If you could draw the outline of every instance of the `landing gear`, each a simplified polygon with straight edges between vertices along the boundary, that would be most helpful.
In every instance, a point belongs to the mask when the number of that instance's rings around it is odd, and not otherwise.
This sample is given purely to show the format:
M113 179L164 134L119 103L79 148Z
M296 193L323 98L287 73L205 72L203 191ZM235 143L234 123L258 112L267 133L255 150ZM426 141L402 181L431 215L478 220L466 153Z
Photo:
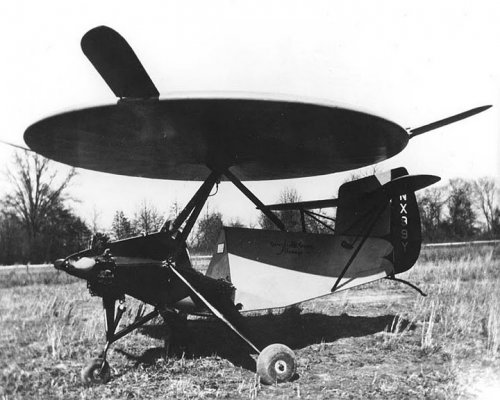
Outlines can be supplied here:
M102 358L95 358L88 363L87 366L82 369L81 374L81 379L83 383L88 384L104 384L108 382L111 378L111 374L110 367L107 361Z
M159 315L159 311L156 309L130 325L116 333L115 333L122 316L126 309L123 298L121 299L115 315L115 304L117 299L114 297L103 297L103 305L105 314L106 328L106 344L99 358L93 359L81 370L81 378L84 384L90 384L107 383L111 376L110 367L106 359L108 350L111 344L149 321Z
M160 306L135 322L117 332L115 332L126 309L124 305L124 297L115 291L114 295L103 296L103 303L106 325L106 344L99 358L93 359L81 372L81 379L86 384L106 383L110 380L111 374L110 367L107 361L107 353L111 345L116 341L159 315L163 317L168 331L165 337L165 349L168 357L169 346L171 349L171 341L177 342L176 346L189 343L186 329L175 329L179 328L185 328L186 321L175 310ZM283 344L274 344L267 347L261 352L244 334L238 319L239 313L236 307L228 298L217 299L217 308L179 272L172 261L168 260L164 263L179 279L187 288L192 295L197 297L211 312L231 329L259 355L257 362L257 372L263 383L269 384L290 381L295 374L296 367L294 354L292 350ZM119 300L119 305L115 310L116 300ZM183 333L178 335L179 330Z
M256 373L260 376L262 382L266 384L270 384L278 382L286 382L292 379L295 374L296 369L295 356L293 351L288 347L282 344L272 344L266 347L262 352L242 333L240 329L229 320L198 291L190 283L175 267L173 263L167 261L167 265L189 289L189 290L203 302L211 312L231 329L242 339L259 354L257 361Z
M283 344L272 344L263 349L257 360L257 373L260 377L261 381L266 384L271 384L279 382L286 382L292 379L295 374L296 369L295 356L292 350Z
M172 355L177 354L186 354L189 350L189 344L191 341L191 337L190 332L187 326L187 319L185 315L179 313L171 309L165 308L159 311L164 321L165 330L164 339L164 358L167 359Z

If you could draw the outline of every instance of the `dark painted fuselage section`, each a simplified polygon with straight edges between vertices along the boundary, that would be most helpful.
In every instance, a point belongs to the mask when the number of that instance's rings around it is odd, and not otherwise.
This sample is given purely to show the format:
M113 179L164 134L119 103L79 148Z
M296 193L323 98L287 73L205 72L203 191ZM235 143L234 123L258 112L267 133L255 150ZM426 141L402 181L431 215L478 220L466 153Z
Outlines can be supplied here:
M89 289L92 294L103 297L121 298L126 294L159 308L178 306L178 302L183 300L182 306L199 311L203 308L199 300L176 275L169 267L170 263L201 293L215 304L225 303L221 307L225 307L232 294L232 286L227 282L219 282L215 279L203 275L192 268L186 248L185 243L180 244L166 232L159 233L106 243L72 255L62 261L56 262L56 268L83 279L87 280ZM83 259L91 259L95 261L95 265L88 268L80 268L78 262Z

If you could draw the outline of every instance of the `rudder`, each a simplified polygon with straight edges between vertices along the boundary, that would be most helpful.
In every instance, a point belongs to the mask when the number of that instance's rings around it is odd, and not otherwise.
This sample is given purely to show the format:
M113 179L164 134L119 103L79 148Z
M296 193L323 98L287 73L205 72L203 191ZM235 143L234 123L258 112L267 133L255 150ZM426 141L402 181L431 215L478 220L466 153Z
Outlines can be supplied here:
M394 264L394 274L401 273L411 268L418 258L421 247L421 225L419 211L415 195L415 191L434 183L440 178L429 175L408 175L408 171L401 167L390 171L362 178L342 185L339 190L339 201L337 213L336 234L342 235L363 237L365 236L381 238L389 241L393 247L393 251L385 257Z

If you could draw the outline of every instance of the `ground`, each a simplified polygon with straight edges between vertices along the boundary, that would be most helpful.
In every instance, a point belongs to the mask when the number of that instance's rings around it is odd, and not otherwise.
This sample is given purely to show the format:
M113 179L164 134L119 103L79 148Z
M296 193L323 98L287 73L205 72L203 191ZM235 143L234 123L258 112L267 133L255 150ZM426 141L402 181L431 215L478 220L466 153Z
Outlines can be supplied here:
M80 382L80 371L87 361L99 353L104 343L101 299L89 296L85 284L51 271L28 274L19 271L0 274L0 395L2 399L57 398L74 399L142 398L306 398L320 399L343 398L378 398L382 399L425 398L447 399L466 398L486 398L500 389L500 263L497 250L491 248L469 249L462 251L431 251L424 253L417 265L402 277L417 284L430 294L426 297L399 283L384 281L323 298L312 300L284 310L247 315L248 328L259 346L277 342L290 346L297 355L297 375L292 382L268 386L260 384L255 374L255 355L229 330L215 319L189 318L188 326L191 337L189 352L178 352L165 360L163 349L163 327L159 319L114 344L109 355L113 376L108 385L86 386ZM126 318L130 322L141 310L141 304L128 298Z

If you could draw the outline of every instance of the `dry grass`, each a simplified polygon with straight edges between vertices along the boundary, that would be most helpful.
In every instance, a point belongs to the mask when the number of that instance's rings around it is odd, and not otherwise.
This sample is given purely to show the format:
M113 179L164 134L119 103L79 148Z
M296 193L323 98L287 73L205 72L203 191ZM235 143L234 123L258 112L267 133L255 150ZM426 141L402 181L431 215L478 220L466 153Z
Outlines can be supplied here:
M80 368L101 350L104 340L100 299L89 297L84 283L63 281L53 272L28 278L18 274L11 280L3 274L0 292L0 398L72 398L79 399L112 398L371 398L474 398L498 387L500 328L500 261L490 247L459 253L435 250L424 253L419 264L402 277L422 286L429 296L424 298L402 285L386 281L330 297L314 300L282 313L262 313L249 316L247 320L257 342L262 345L269 341L279 341L292 347L297 354L299 379L276 386L260 386L252 369L252 358L245 346L219 323L209 319L192 319L189 324L193 339L192 355L181 354L167 360L162 359L162 328L159 321L118 341L112 348L110 358L114 379L106 386L84 387L79 380ZM133 320L141 304L128 299L127 320Z
M420 297L411 313L426 324L426 332L422 344L422 348L432 347L432 341L435 336L440 336L439 344L454 357L468 356L472 352L478 352L485 355L494 356L498 355L500 328L498 317L500 313L500 262L494 255L494 250L478 254L470 251L458 261L448 259L438 262L426 262L411 270L407 274L407 279L419 282L424 282L423 287L431 295L424 300Z
M73 283L78 281L78 279L61 271L56 271L52 268L31 268L28 266L23 266L12 270L2 271L2 267L0 265L0 288L5 288L23 286L29 286L37 284L50 285L57 285Z

